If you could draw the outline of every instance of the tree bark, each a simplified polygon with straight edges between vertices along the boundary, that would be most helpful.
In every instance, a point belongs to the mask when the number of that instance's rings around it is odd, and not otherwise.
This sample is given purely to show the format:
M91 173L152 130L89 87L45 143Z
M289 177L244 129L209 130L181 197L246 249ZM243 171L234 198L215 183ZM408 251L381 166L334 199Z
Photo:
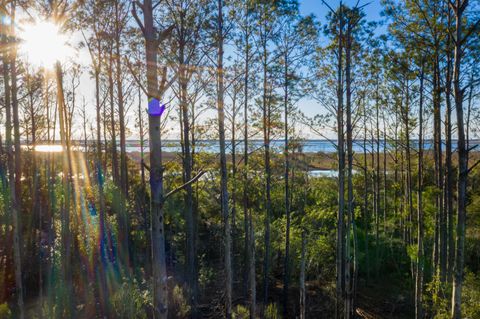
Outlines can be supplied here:
M422 64L420 76L420 86L419 109L419 120L418 165L418 187L417 210L417 262L416 277L415 300L415 309L416 319L423 319L423 311L422 302L423 290L424 260L423 253L424 249L423 244L424 231L423 210L423 197L422 199L423 191L423 99L424 77L424 66L422 60Z
M464 266L464 250L465 242L466 220L467 189L468 171L468 152L466 145L463 110L463 100L464 90L461 86L461 78L462 44L465 39L462 35L463 21L463 14L469 0L457 0L451 5L455 18L455 34L454 59L453 80L455 104L457 120L457 131L458 139L457 143L458 153L458 171L457 194L457 221L456 244L456 249L453 284L451 313L452 319L460 319L462 315L461 309Z
M342 76L343 72L343 31L344 23L342 6L340 9L339 33L337 54L338 58L337 73L337 135L338 143L337 147L338 157L338 206L337 229L336 256L336 314L336 318L340 318L344 304L345 280L345 255L344 216L345 198L344 194L345 188L345 163L344 140L343 89L343 80Z
M288 124L289 110L289 100L288 61L288 56L287 51L285 51L284 58L284 129L284 161L285 169L284 173L285 189L285 213L286 217L285 246L284 272L283 301L283 308L284 316L287 316L288 308L288 295L290 271L290 226L291 222L290 209L290 192L289 177L290 173L289 144L289 128Z
M167 319L168 315L168 295L165 244L164 223L164 212L163 208L164 200L163 169L162 160L162 150L160 117L149 115L149 138L150 160L150 183L151 195L150 199L151 211L152 272L153 274L153 296L154 318L159 319ZM157 52L159 44L169 35L171 28L164 30L158 35L154 26L154 22L152 0L145 0L141 6L143 13L143 26L137 15L136 9L136 5L133 6L132 11L136 21L142 30L145 40L146 59L147 71L147 90L148 98L155 98L161 100L163 93L163 85L159 89L158 72Z
M6 112L5 134L7 157L7 166L9 174L9 183L10 207L12 216L13 236L13 253L15 272L14 270L17 299L17 303L19 311L19 319L25 318L24 300L24 296L22 278L22 271L20 237L21 233L19 216L21 207L19 204L18 192L16 186L15 174L17 173L16 164L17 162L15 158L21 155L13 150L12 139L12 118L13 104L11 98L12 89L10 85L10 75L12 67L16 62L16 57L15 52L10 56L7 51L3 51L3 70L5 93L4 100ZM6 46L8 42L7 36L5 35L1 38ZM2 29L8 29L3 24ZM4 34L9 34L6 31Z
M225 275L225 314L227 319L232 318L232 275L231 252L231 229L228 196L228 177L226 153L225 138L225 132L224 95L224 72L223 68L224 48L223 4L223 0L218 0L218 8L217 53L217 100L218 122L220 150L220 162L221 184L221 207L224 225L224 241L225 249L224 253Z
M249 171L249 161L248 142L249 138L248 121L248 111L250 76L249 78L250 66L250 33L249 20L250 16L249 4L245 3L245 53L244 76L244 145L244 164L243 179L244 183L243 188L243 207L244 217L245 239L245 254L248 258L245 268L245 278L248 278L248 283L249 313L250 319L254 319L256 311L256 286L255 263L255 249L254 230L252 214L249 208L249 195L248 197L249 179L248 173Z

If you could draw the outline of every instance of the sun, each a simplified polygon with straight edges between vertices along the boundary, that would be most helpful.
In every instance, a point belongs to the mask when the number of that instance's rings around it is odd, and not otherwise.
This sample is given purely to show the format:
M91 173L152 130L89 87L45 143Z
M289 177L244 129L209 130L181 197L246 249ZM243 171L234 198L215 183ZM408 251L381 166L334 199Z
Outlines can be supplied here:
M24 25L22 29L19 33L20 43L19 49L21 54L25 56L27 62L39 67L52 67L57 61L64 62L71 54L71 47L67 46L68 38L60 29L60 26L52 21L45 20L30 24Z

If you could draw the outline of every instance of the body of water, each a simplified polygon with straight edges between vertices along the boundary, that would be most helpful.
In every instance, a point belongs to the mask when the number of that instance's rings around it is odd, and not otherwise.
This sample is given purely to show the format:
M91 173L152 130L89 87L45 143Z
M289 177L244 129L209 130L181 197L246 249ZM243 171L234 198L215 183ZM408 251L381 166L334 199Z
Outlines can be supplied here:
M293 144L289 147L296 152L300 151L307 153L332 153L337 152L336 141L318 140L306 140ZM216 140L201 140L196 142L195 149L196 152L219 153L219 142ZM179 140L165 140L162 148L164 152L181 152L181 145ZM271 140L270 145L273 152L283 152L284 148L284 140ZM127 141L127 152L140 152L140 145L139 141ZM249 149L252 151L263 148L264 144L262 140L251 140L249 143ZM361 154L364 150L364 144L363 140L356 140L353 144L353 151ZM377 145L376 141L366 141L366 148L368 152L377 150ZM235 144L235 149L236 153L243 153L244 143L241 141ZM433 150L434 145L432 141L426 141L424 144L424 150ZM232 151L232 142L227 140L226 145L228 154ZM411 148L418 148L418 141L411 141ZM385 143L381 139L379 149L382 153ZM470 146L478 145L480 141L476 140L470 142ZM456 145L456 141L452 141L452 147L455 151ZM393 147L393 143L387 142L387 148ZM143 150L148 153L148 142ZM474 150L478 151L478 148Z
M304 140L304 141L292 143L290 146L290 152L319 153L333 153L337 152L336 141L318 140ZM218 140L200 140L195 143L194 152L219 153L219 144ZM182 148L181 144L179 140L164 140L162 146L163 152L176 153L181 152ZM126 140L126 146L127 152L141 152L140 140ZM284 140L272 140L270 144L271 151L279 153L284 151ZM249 151L261 150L265 147L262 140L249 140ZM363 140L356 140L353 144L353 151L356 153L364 153L364 144ZM377 142L369 140L366 143L367 152L377 151ZM243 153L244 144L241 140L235 144L235 150L237 154ZM78 150L83 150L83 141L75 141L71 144ZM433 150L433 141L424 141L424 150ZM231 141L226 141L227 153L231 153L233 148ZM378 148L381 153L384 149L385 143L382 139ZM471 140L470 147L480 144L480 140ZM411 143L411 148L418 149L418 142L414 140ZM390 149L394 147L392 142L386 141L387 148ZM143 151L149 152L148 142L146 142ZM456 150L456 141L452 141L452 149ZM89 141L89 146L94 147L95 141ZM474 149L474 151L479 151L480 147Z

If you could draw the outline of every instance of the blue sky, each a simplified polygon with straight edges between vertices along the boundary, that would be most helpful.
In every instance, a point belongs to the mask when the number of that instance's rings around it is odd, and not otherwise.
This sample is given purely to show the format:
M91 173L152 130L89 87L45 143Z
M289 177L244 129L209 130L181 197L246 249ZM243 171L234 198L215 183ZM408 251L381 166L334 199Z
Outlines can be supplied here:
M325 21L325 17L329 10L328 7L323 4L321 0L300 0L300 9L302 14L307 15L312 13L319 18L321 22ZM361 0L358 5L364 5L368 3L369 4L363 8L366 14L366 18L368 21L377 20L381 20L380 12L381 14L382 6L379 0ZM337 7L341 1L337 0L327 0L328 5L333 8ZM357 0L344 0L343 3L349 6L354 6L357 2Z
M314 14L321 23L325 23L325 18L330 9L320 0L300 0L300 10L303 16L304 15ZM378 21L382 20L381 13L382 9L381 0L360 0L359 6L367 4L363 9L366 14L365 20L369 21ZM324 113L325 111L322 106L321 106L316 102L307 98L299 100L298 105L299 109L305 114L312 117L320 113ZM302 128L304 137L309 138L322 138L312 133L308 128ZM336 8L340 4L340 0L325 0L331 8ZM343 0L343 3L349 6L354 6L357 4L357 0ZM335 132L323 132L330 138L335 138Z

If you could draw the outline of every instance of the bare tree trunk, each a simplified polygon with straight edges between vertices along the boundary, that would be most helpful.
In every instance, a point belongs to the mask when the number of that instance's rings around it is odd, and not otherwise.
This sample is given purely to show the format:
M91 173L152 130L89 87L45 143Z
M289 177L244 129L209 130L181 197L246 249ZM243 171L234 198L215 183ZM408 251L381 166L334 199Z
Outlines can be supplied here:
M344 23L342 10L340 8L340 17L339 34L337 54L338 58L337 73L337 117L338 161L338 207L337 230L336 255L336 295L336 318L340 318L344 304L345 280L345 240L344 231L345 227L344 222L344 216L345 198L344 194L345 188L345 162L344 141L343 96L343 81L342 77L343 71L343 31Z
M263 26L262 34L262 57L263 79L263 92L262 96L263 116L263 128L264 150L265 180L266 178L265 185L266 212L265 221L265 251L263 264L264 272L264 288L263 286L264 294L264 305L268 305L269 285L270 263L271 244L270 243L270 229L272 208L271 199L271 174L270 151L270 130L271 120L270 99L267 95L268 87L268 52L265 26ZM265 20L264 24L267 23Z
M366 143L367 139L367 122L366 103L363 101L364 97L362 98L363 104L363 124L364 128L363 147L363 159L364 187L364 191L363 216L364 221L365 243L365 259L366 285L368 285L370 281L370 268L369 245L369 219L368 197L369 193L368 186L368 174L367 151L367 147Z
M284 159L285 169L284 173L285 187L285 212L286 216L285 249L284 270L283 303L283 308L284 316L287 316L288 308L288 292L289 288L290 266L290 223L291 225L290 207L289 170L290 170L289 147L289 128L288 124L289 108L289 92L288 55L286 50L284 57L284 129Z
M442 188L443 180L442 157L441 117L441 103L440 98L441 90L440 86L439 61L438 53L436 51L435 55L433 69L434 67L433 78L433 106L434 128L434 150L435 172L435 183L438 191L436 199L436 227L434 255L434 263L437 273L439 273L441 278L444 278L444 274L446 258L444 243L445 244L444 236L445 232L444 216L443 207L442 194L443 186Z
M164 201L163 169L162 160L162 151L160 117L149 115L149 138L150 160L150 182L151 194L150 201L151 209L151 234L152 254L153 296L154 318L159 319L168 319L168 292L165 247L164 220L164 213L163 209ZM157 50L159 45L171 34L172 27L167 28L158 34L154 26L154 22L152 0L144 0L143 4L139 4L135 3L132 8L132 12L137 23L142 31L145 41L147 73L147 91L149 99L154 98L161 100L163 94L165 89L166 72L163 73L162 85L159 88L158 73ZM137 4L143 12L143 25L138 17L137 12Z
M70 142L67 136L65 100L63 86L63 72L60 62L57 62L55 67L57 86L57 92L58 110L60 135L63 152L62 172L63 174L62 179L64 196L61 209L62 215L62 251L64 284L65 284L67 289L64 312L63 315L67 316L71 316L73 312L73 302L72 298L73 286L71 260L72 237L70 231L70 211L71 207L70 203L71 197L71 186L70 182L72 170L71 162L71 153Z
M105 225L106 221L105 214L104 176L103 174L102 155L101 123L101 117L100 110L101 112L100 89L100 54L99 52L98 59L94 64L95 88L96 112L96 165L96 171L99 194L99 236L101 244L106 242L106 229ZM105 315L109 314L107 281L104 266L103 268L102 245L98 247L96 262L99 270L100 284L100 302L102 310Z
M352 92L351 85L352 81L351 76L351 58L352 26L351 20L347 25L346 37L345 60L346 105L346 110L347 162L347 229L345 238L346 244L346 250L345 254L346 258L345 265L345 269L346 293L344 318L352 318L354 315L354 283L355 274L351 272L356 268L351 265L351 251L350 237L354 216L353 212L354 208L353 197L353 135L352 112L351 98Z
M217 50L217 98L218 120L220 151L221 189L221 206L224 225L224 241L225 249L224 253L225 273L225 314L227 319L232 318L232 275L231 252L231 232L230 215L228 199L228 177L225 140L224 87L224 73L223 66L224 44L223 10L223 0L218 0Z
M186 65L186 43L185 26L180 26L181 31L179 35L178 46L178 59L179 73L178 77L179 83L179 98L181 118L181 123L183 147L183 169L184 183L192 179L192 160L190 132L191 128L188 102L188 84L190 76L190 72ZM196 250L195 239L196 217L193 210L193 190L190 184L185 189L184 199L185 203L186 241L186 280L188 287L188 292L194 318L196 316L197 302L197 279L195 266L196 264Z
M451 89L452 83L452 65L451 46L452 40L449 32L447 36L446 53L447 64L445 86L445 101L446 105L445 122L445 138L446 142L445 151L445 191L445 207L447 218L448 253L447 270L447 280L450 284L453 279L453 271L455 259L454 223L454 218L453 195L454 197L453 182L452 151L452 117L451 119L452 107L451 98L452 94ZM451 11L448 9L448 27L451 28Z
M410 130L410 103L409 82L407 77L405 85L406 94L405 97L405 107L403 115L404 119L405 133L405 155L407 167L406 168L406 204L408 207L408 212L407 243L412 246L414 241L413 228L413 189L412 172L411 153ZM413 262L412 263L412 276L414 275Z
M466 221L467 188L468 172L468 151L466 145L463 110L463 101L464 89L461 88L461 72L462 46L466 38L462 36L463 20L463 14L469 0L456 0L454 4L450 4L454 13L455 19L455 39L453 79L455 103L457 122L457 128L458 140L457 144L458 152L458 173L457 196L457 221L456 244L456 250L452 298L451 315L453 319L460 319L462 316L461 311L464 263L464 249L465 243Z
M12 198L14 205L13 223L14 227L14 247L15 279L17 287L19 290L18 303L22 302L21 308L23 308L23 298L22 269L21 265L22 259L22 250L21 252L22 242L21 234L22 224L20 218L22 210L21 196L22 192L21 185L22 168L20 134L19 110L17 94L17 63L16 65L17 53L15 48L10 56L11 92L11 101L13 125L15 162L14 168L15 174L13 190L15 194ZM15 21L15 8L12 4L12 21ZM14 36L15 31L12 25L12 36Z
M379 111L380 105L379 84L380 86L378 73L376 76L375 101L375 139L373 136L373 128L372 131L372 159L373 181L373 202L375 225L375 264L376 278L378 279L380 268L380 253L379 236L380 196L380 174L379 141ZM376 149L374 152L374 144L375 143Z
M245 276L248 280L249 313L250 319L254 319L256 311L256 286L255 263L255 249L254 230L252 214L249 208L249 199L248 195L249 181L248 173L249 171L249 161L248 142L249 138L248 133L248 116L249 88L250 49L250 39L249 16L250 12L248 3L246 3L245 14L246 23L245 30L245 48L244 99L244 164L243 205L244 218L245 238L245 255L247 258L247 262L245 268Z
M305 268L306 260L305 262L306 237L305 230L302 230L301 241L301 251L300 272L300 319L305 319L306 317L306 298L305 277Z
M120 220L123 230L119 238L123 246L124 262L132 266L132 260L133 254L131 251L130 234L130 224L126 209L126 202L128 198L128 172L126 150L126 141L125 118L123 84L121 58L121 29L120 4L118 0L116 0L114 5L115 7L115 49L116 79L117 96L119 125L120 143L120 185L123 197L121 201L121 220Z
M424 63L422 60L422 64L420 76L420 87L419 110L419 137L418 148L419 146L418 155L418 188L417 211L417 255L416 283L415 294L415 307L416 319L423 319L423 314L422 300L423 292L424 260L423 253L424 249L423 244L424 231L423 220L423 201L422 197L423 193L423 100L424 78Z
M15 181L15 175L17 171L16 166L17 160L13 157L20 157L20 154L15 152L12 146L12 118L13 104L11 98L12 89L10 85L10 74L16 58L15 52L10 56L7 51L3 51L3 70L5 93L4 99L6 114L5 132L7 156L7 166L9 174L10 206L12 216L13 236L13 246L15 273L15 282L16 286L17 302L19 310L19 319L25 318L24 300L24 296L22 278L22 271L20 237L21 233L19 216L21 207L19 203L18 193ZM2 39L6 46L7 42L7 37L3 35ZM2 29L7 27L2 25Z
M121 35L121 20L119 9L119 0L115 1L115 21L116 35L115 39L116 71L116 77L117 93L118 105L120 137L120 183L125 196L128 196L128 175L126 151L126 143L125 120L123 85L121 58L121 41L120 43Z
M112 174L114 183L118 186L119 178L118 157L117 153L116 128L115 109L114 96L113 70L113 55L110 48L110 52L108 64L108 88L110 104L110 119L111 141L111 145L112 167ZM122 228L120 232L123 232Z

